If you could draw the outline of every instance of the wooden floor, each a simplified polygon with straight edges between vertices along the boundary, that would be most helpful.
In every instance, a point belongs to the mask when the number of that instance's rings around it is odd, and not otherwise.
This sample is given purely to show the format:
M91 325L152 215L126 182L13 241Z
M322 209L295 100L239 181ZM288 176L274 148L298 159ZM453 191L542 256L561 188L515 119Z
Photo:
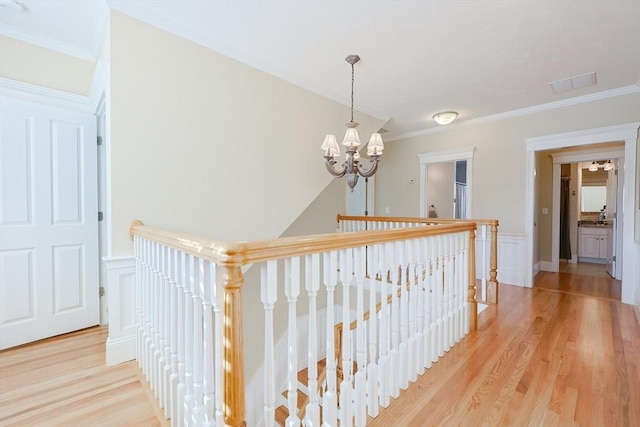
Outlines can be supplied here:
M536 288L532 289L500 285L500 305L487 308L479 317L479 328L448 353L374 420L368 420L370 426L621 426L640 427L640 329L632 307L606 297L584 296L565 290L564 285L583 290L589 287L582 282L590 277L575 274L566 280L538 275L536 284L558 281L557 289ZM133 362L107 369L104 364L106 331L101 327L0 352L0 426L147 426L168 425Z
M104 327L96 327L0 352L0 426L76 426L80 427L101 426L163 426L168 424L162 417L158 417L161 411L138 372L138 366L134 361L109 368L105 366L105 344L108 330Z
M552 290L570 294L595 297L618 301L621 301L621 281L611 278L606 271L607 266L602 264L584 263L570 264L572 263L560 262L559 273L541 272L535 277L534 287L540 289Z

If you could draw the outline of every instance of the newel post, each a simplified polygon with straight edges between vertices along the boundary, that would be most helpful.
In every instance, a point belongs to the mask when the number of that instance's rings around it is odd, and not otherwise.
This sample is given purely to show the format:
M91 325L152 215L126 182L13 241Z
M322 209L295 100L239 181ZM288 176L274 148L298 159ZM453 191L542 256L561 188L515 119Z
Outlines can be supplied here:
M239 266L232 265L225 267L224 280L224 327L223 360L224 416L224 426L246 426L245 417L244 377L243 354L242 295L243 275Z
M497 269L497 237L498 221L493 221L490 229L491 237L490 267L490 277L489 282L487 288L487 302L498 304L498 292Z
M469 319L469 330L473 331L477 330L477 312L476 289L476 262L475 251L476 247L475 240L475 231L471 231L469 234L469 267L468 299Z

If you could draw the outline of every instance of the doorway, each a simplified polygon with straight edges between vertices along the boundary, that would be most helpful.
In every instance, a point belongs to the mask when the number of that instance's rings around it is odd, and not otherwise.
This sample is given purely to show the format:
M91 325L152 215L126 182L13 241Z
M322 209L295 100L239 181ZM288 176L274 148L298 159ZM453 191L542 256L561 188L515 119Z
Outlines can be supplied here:
M473 158L475 147L467 147L465 148L419 154L420 164L420 210L419 215L422 217L433 216L432 210L435 210L435 216L442 218L472 218L472 192Z
M540 269L535 267L539 261L534 250L538 237L537 222L537 214L543 208L536 200L537 191L536 184L536 155L541 152L547 150L564 148L569 149L581 146L593 147L609 141L621 141L624 145L624 152L618 179L621 184L618 189L622 192L622 204L618 206L619 224L617 235L621 237L622 256L616 261L621 264L622 283L621 300L625 303L632 303L634 290L638 281L635 260L638 250L633 239L633 214L624 215L625 212L630 213L634 211L634 196L636 189L635 177L636 167L634 160L636 155L636 129L640 123L628 124L526 139L527 153L527 197L526 224L528 273L525 278L527 287L533 287L533 277ZM553 189L554 197L559 200L560 182L560 167L561 161L553 165L554 172ZM554 229L559 231L559 215L553 215ZM554 254L553 261L557 259L558 245L554 244L553 249ZM554 264L555 272L559 267Z

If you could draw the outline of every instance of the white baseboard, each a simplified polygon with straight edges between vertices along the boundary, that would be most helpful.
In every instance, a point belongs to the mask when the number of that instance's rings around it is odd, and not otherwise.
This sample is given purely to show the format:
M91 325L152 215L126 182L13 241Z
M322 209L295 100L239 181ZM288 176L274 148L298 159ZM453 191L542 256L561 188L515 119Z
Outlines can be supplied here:
M553 267L553 263L550 261L541 261L539 262L540 266L540 271L554 272Z
M120 338L107 338L106 347L106 362L107 366L112 366L135 359L136 351L136 337L133 335Z
M533 265L533 277L535 277L541 270L540 266L540 262L539 262Z
M107 341L106 355L107 365L110 366L135 359L135 257L131 257L103 258L107 276L108 317L109 335Z

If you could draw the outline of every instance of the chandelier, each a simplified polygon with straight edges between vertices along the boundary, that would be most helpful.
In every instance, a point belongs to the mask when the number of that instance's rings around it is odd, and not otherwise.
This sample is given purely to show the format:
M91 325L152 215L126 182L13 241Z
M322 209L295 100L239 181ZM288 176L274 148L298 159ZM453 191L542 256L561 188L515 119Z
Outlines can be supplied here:
M335 136L331 134L327 134L320 148L324 151L325 165L330 174L339 178L346 175L347 179L347 185L352 190L356 186L359 176L366 178L373 176L377 170L379 159L383 152L384 146L380 133L373 133L370 138L368 145L367 154L370 158L368 168L362 165L362 161L358 152L358 148L360 144L359 136L356 128L359 124L353 121L354 103L354 64L360 60L359 55L349 55L345 59L351 66L351 118L350 122L346 124L347 128L342 144L345 146L346 158L340 169L336 169L337 160L336 159L340 154L340 149Z

